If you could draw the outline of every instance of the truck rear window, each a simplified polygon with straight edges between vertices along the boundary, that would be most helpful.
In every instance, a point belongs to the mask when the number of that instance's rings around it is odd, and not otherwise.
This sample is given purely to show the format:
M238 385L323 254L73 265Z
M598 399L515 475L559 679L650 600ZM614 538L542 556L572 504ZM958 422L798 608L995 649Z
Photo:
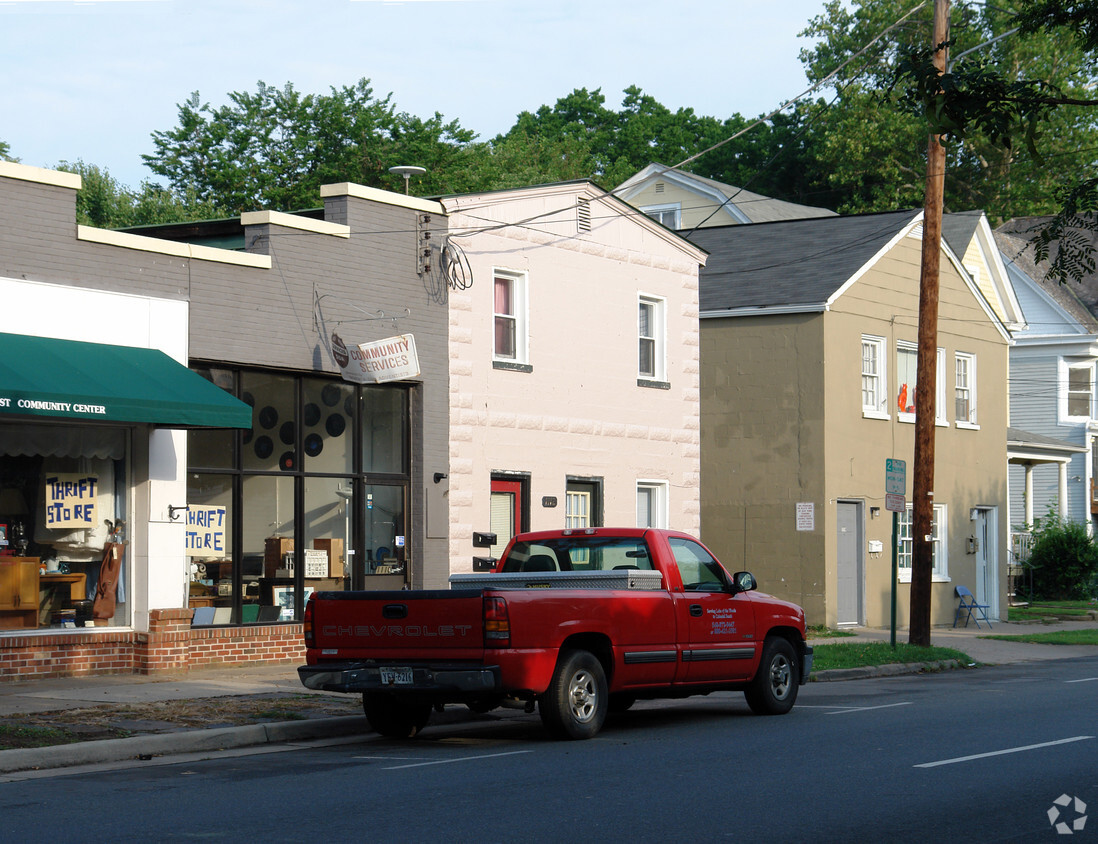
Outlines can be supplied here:
M568 536L541 542L516 542L505 560L502 571L508 572L563 571L602 571L618 569L633 569L652 570L653 566L647 546L643 539L631 539L590 536Z

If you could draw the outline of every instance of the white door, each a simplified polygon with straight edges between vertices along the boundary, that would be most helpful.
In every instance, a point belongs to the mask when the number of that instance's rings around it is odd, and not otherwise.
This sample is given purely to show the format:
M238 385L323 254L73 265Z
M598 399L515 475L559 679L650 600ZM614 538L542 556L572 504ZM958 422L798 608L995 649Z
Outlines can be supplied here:
M989 605L988 617L999 618L998 591L998 568L996 562L998 558L997 539L997 508L976 508L976 518L973 525L973 531L976 539L975 560L976 571L974 589L977 603Z
M855 501L838 501L837 506L837 624L850 626L863 624L862 614L864 587L864 562L861 529L862 503Z

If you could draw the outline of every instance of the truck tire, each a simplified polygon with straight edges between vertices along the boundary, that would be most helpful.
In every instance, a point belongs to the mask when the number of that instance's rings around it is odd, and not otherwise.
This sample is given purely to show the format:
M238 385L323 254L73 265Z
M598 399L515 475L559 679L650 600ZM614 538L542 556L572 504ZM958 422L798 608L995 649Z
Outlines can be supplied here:
M794 704L798 694L799 672L796 655L792 646L787 640L778 635L766 640L757 674L745 692L745 697L749 706L754 713L760 715L784 714L790 711Z
M391 738L407 739L415 737L428 723L432 709L431 703L406 701L384 692L363 692L363 712L373 730L381 735Z
M544 725L554 737L568 739L589 739L599 732L607 715L609 700L606 677L602 665L594 655L586 650L564 651L560 656L548 690L539 699L539 713Z

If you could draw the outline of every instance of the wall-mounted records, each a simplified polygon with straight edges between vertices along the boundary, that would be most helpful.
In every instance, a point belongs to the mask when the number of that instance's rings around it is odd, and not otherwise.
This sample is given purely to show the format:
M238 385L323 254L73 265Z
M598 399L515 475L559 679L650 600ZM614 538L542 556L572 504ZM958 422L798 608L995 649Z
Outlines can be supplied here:
M304 406L303 417L304 424L308 427L316 426L321 418L322 413L318 405L314 403L309 403Z
M321 398L324 404L329 407L334 407L339 403L341 392L339 386L332 384L328 384L322 389Z
M296 460L295 454L291 451L287 451L282 454L279 460L279 466L282 471L291 471L295 468Z
M346 420L341 414L331 414L326 421L325 428L330 436L335 437L341 436L346 427Z
M306 454L310 457L315 457L319 455L323 449L323 438L318 434L314 432L307 435L304 442L304 449Z
M264 435L259 437L255 441L254 450L257 457L262 460L268 459L273 453L273 443L270 437Z
M270 430L277 424L279 416L278 412L274 407L267 405L259 411L258 419L261 426L265 429Z
M279 436L282 443L288 445L293 445L295 441L295 436L296 432L294 423L290 421L287 421L280 426Z

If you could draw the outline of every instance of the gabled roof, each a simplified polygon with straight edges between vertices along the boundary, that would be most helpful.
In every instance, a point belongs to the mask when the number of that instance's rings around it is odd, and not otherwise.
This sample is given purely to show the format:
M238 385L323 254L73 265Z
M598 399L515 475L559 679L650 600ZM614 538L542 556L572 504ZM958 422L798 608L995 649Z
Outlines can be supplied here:
M985 213L979 210L944 214L942 221L942 238L973 277L976 284L981 290L1000 319L1014 332L1025 328L1025 318L1011 282L1000 250Z
M752 225L698 228L688 238L711 254L700 276L700 307L702 314L737 310L770 309L776 311L823 311L843 288L880 254L921 221L921 209L867 215L841 216Z
M739 223L753 223L832 216L836 216L836 212L823 208L797 204L751 192L741 188L653 162L613 190L613 194L629 202L650 183L662 180L699 195L708 202L721 207L721 213L715 218L718 222L712 225L726 224L730 218Z

